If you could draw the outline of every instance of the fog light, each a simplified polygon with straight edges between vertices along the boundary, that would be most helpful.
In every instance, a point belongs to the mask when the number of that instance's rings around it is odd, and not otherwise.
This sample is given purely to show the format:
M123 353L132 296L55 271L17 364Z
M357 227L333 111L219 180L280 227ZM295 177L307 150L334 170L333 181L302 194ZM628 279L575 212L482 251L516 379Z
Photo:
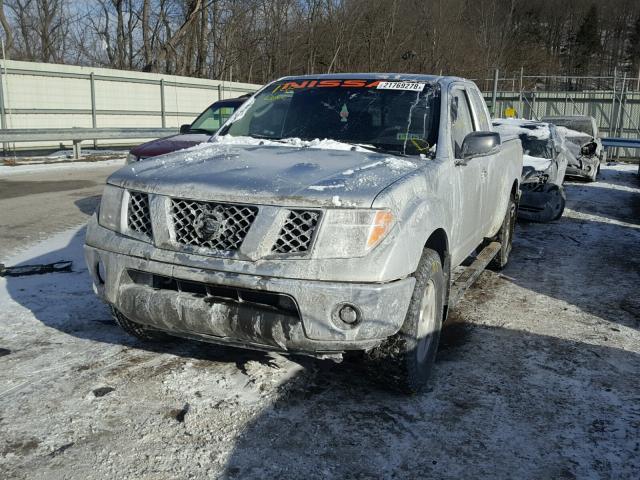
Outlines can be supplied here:
M345 305L340 308L339 313L339 318L345 323L352 325L358 322L360 316L357 309L350 305Z
M106 278L106 271L104 265L102 261L98 261L96 267L96 271L99 283L101 284L105 284Z

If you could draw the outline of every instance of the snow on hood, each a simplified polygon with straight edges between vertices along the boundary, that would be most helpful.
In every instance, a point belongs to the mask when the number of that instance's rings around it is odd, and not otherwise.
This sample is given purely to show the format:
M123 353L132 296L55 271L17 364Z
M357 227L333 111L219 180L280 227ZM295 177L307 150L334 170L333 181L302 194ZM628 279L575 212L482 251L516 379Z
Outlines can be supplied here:
M585 144L593 140L593 137L585 133L569 129L565 127L556 127L557 130L562 138L568 140L569 147L576 146L580 147ZM578 151L579 153L579 147Z
M523 157L523 167L533 167L537 171L546 171L550 166L553 160L539 157L535 157L524 154Z
M113 174L107 182L135 190L183 198L291 206L334 206L339 205L369 208L377 195L389 185L426 164L430 161L419 157L400 158L363 149L354 149L339 142L323 140L310 142L294 141L283 144L279 142L268 143L251 139L249 144L219 143L208 143L136 164L129 165Z
M494 119L492 122L497 132L505 136L516 136L525 135L542 140L546 140L550 138L551 133L548 124L530 120L520 119Z
M286 138L279 140L262 139L246 136L237 136L225 135L214 137L211 141L212 144L225 145L248 145L271 146L282 146L282 145L300 148L310 148L336 150L348 150L365 152L370 150L361 147L338 141L329 139L316 139L308 141L297 138Z

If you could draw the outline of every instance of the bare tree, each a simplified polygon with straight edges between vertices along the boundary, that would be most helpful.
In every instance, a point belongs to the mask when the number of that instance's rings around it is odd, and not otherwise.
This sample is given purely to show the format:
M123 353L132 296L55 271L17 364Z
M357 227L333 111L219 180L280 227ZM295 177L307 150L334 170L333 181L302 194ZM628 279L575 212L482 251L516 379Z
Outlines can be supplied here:
M5 37L4 44L6 51L12 51L13 47L13 37L12 28L8 21L6 17L5 12L4 0L0 0L0 24L3 28Z
M524 69L530 72L555 73L611 74L614 68L630 71L637 62L639 3L635 0L608 0L606 15L600 14L595 22L590 2L579 0L394 0L183 0L95 0L88 2L69 0L0 0L0 21L8 54L15 59L95 65L263 83L281 75L347 71L402 71L458 74L462 76L483 77L495 66L506 72Z

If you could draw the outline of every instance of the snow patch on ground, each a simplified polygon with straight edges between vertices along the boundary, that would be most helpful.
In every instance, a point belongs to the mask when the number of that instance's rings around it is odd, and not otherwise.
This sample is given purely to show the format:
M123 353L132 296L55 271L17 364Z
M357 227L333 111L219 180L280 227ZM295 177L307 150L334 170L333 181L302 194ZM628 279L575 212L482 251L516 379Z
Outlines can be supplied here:
M48 164L20 165L14 166L0 166L0 177L8 177L12 175L28 173L52 171L74 170L83 169L94 169L100 167L104 167L123 166L125 163L125 158L102 161L90 162L67 162Z
M353 478L635 478L640 470L637 373L640 369L640 264L636 253L640 240L637 165L603 166L598 183L566 182L567 208L561 220L547 224L518 223L509 266L499 274L487 270L451 313L443 331L434 374L428 392L407 397L389 392L356 361L339 364L176 340L164 345L150 345L130 338L114 325L106 307L93 295L82 257L83 230L67 231L10 258L9 264L74 260L74 273L0 279L0 468L3 478L63 478L89 480L109 478L227 478L232 479L305 478L309 480Z

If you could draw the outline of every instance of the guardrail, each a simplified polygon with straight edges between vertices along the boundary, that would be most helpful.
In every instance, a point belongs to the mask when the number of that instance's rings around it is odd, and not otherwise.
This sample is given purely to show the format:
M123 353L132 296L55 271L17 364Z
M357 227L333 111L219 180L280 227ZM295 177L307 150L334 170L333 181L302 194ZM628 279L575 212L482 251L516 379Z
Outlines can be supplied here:
M603 146L613 148L613 147L628 148L640 148L640 139L622 138L603 138L602 141Z
M158 138L178 133L178 128L61 128L59 129L0 129L0 143L11 143L45 141L52 141L71 140L73 144L74 159L79 159L81 155L81 142L85 140L116 139L147 139Z
M605 148L625 148L640 149L640 139L622 138L603 138L602 143ZM640 163L638 166L638 174L640 177Z

